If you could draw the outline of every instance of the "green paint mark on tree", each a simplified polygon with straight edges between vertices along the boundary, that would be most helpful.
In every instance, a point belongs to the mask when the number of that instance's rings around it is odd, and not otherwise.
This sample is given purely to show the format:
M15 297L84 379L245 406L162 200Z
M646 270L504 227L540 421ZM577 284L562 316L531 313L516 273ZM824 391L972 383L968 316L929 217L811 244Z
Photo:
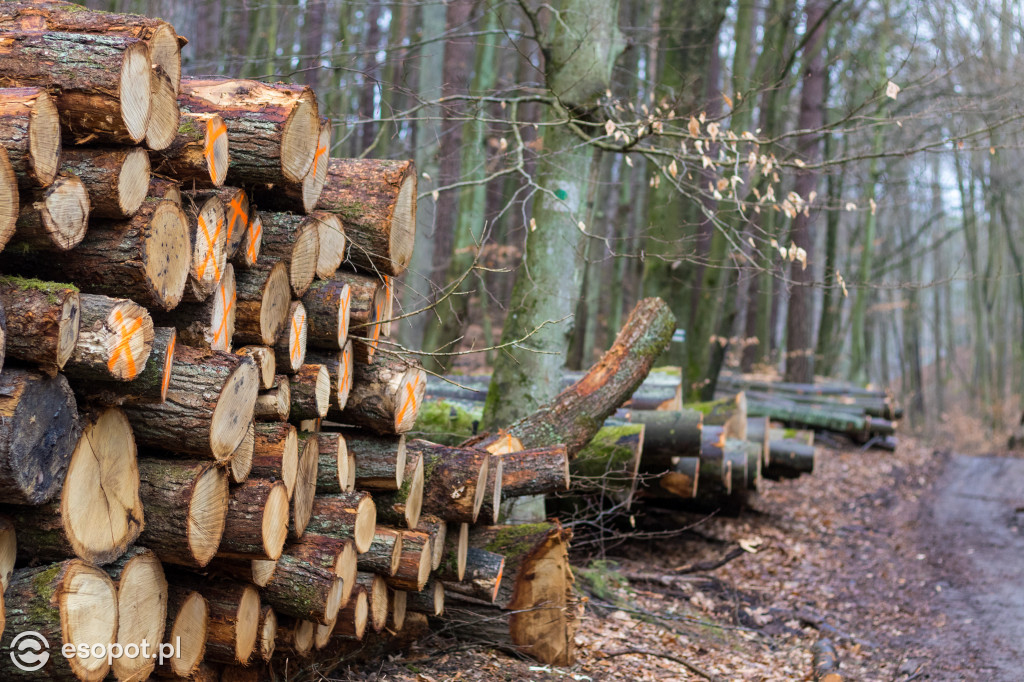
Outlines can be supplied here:
M567 192L563 189L559 188L560 189L555 190L555 196L560 200L565 201L569 196Z

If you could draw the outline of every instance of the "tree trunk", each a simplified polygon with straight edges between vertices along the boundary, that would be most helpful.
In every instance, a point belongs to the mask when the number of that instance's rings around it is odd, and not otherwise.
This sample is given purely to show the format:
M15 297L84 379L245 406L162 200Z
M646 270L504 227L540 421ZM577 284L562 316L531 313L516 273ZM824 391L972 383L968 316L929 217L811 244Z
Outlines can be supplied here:
M273 346L288 320L288 311L291 301L291 294L287 267L284 263L276 262L271 265L269 259L262 259L256 266L236 272L236 287L237 297L234 342L244 344L254 344L266 346Z
M301 366L294 376L289 377L291 401L290 410L290 419L297 420L317 419L327 416L332 389L331 378L326 366L314 364L306 364Z
M25 191L22 195L23 203L19 211L13 246L19 249L32 249L67 251L81 243L86 233L90 211L90 204L88 192L82 180L72 174L62 174L49 187Z
M294 540L302 538L311 517L313 506L317 491L316 486L320 452L319 447L318 434L311 431L301 431L299 435L300 449L295 493L293 497L289 530L289 537Z
M371 432L352 429L343 429L339 432L345 437L349 452L354 453L356 466L356 486L361 489L376 490L397 490L403 485L406 462L406 435L391 436L375 434Z
M83 182L88 193L89 215L93 217L115 219L126 219L131 217L139 210L146 198L150 182L150 162L148 154L139 147L112 147L108 148L72 148L64 150L61 167L64 172L76 176Z
M53 100L43 88L32 87L28 88L5 88L0 95L0 139L4 140L11 165L17 177L19 187L24 190L49 186L55 179L60 166L62 147L60 141L60 125L58 112Z
M286 375L277 375L275 384L271 390L260 393L257 398L254 415L256 420L260 421L281 422L286 421L290 418L291 404L291 385L289 379Z
M131 422L138 442L146 447L165 448L172 444L175 450L221 461L227 459L242 441L252 421L259 380L255 363L249 358L216 351L208 351L179 345L175 353L165 402L157 404L142 404L126 406L125 410Z
M430 575L433 549L431 539L428 533L412 530L401 530L402 546L397 569L394 574L385 577L389 587L399 590L412 591L419 591L423 589Z
M388 577L393 576L397 572L402 550L402 530L378 525L375 529L372 541L367 549L358 555L358 570L376 573Z
M505 565L505 556L475 547L469 547L467 552L466 567L463 579L456 581L447 581L443 583L445 588L452 596L459 595L467 596L489 603L493 603L497 597L498 591L502 578Z
M212 462L176 461L144 457L138 460L140 476L140 496L149 518L140 539L141 544L153 550L163 562L201 569L212 560L219 546L224 530L229 498L228 477L224 469L216 466Z
M349 452L345 438L341 433L322 432L317 435L319 452L316 489L317 494L334 494L353 491L355 484L355 475L353 470L355 459ZM352 485L348 484L351 479Z
M118 606L116 589L109 576L100 569L80 560L72 559L60 563L16 570L4 596L6 620L2 644L9 651L15 635L33 630L54 646L85 646L104 645L108 647L115 642L118 624ZM92 682L103 680L111 668L106 656L65 657L52 650L41 667L27 670L16 663L13 656L4 656L0 662L0 674L11 680L38 680L41 676L51 680L83 680ZM89 614L84 620L81 614Z
M46 283L15 277L0 278L0 304L7 318L4 352L6 357L25 362L35 364L48 371L61 369L74 352L79 335L81 304L78 291L72 286L53 283Z
M337 415L337 422L365 427L382 434L400 434L409 431L413 426L425 392L426 376L422 368L415 364L409 364L397 358L388 357L380 359L371 365L354 362L352 385L345 408Z
M303 296L311 285L316 274L319 244L317 220L314 216L307 216L261 211L262 229L261 253L271 260L283 262L288 266L289 281L293 295L297 298Z
M586 495L596 493L610 497L627 509L631 507L637 484L637 477L644 448L646 426L642 424L618 426L606 426L601 428L570 464L573 492Z
M289 507L287 491L284 482L250 476L246 481L232 489L229 499L223 537L217 552L218 557L276 560L280 557L287 536Z
M181 301L191 265L188 220L182 210L171 201L148 199L132 219L124 221L93 221L82 242L70 252L51 251L1 254L5 271L25 274L60 271L63 277L86 292L130 299L147 307L170 310Z
M176 134L166 148L151 153L155 172L172 177L198 188L221 187L224 183L230 161L230 152L226 125L218 113L201 113L181 112Z
M339 215L349 244L348 261L355 267L369 274L399 276L407 269L411 261L416 232L417 184L415 164L411 161L396 161L365 159L330 159L328 163L327 179L316 208Z
M299 542L290 544L277 561L277 567L272 577L260 591L262 598L278 612L289 616L327 624L333 623L342 605L342 583L339 577L338 565L343 553L345 541L333 537L309 534Z
M134 645L138 648L162 642L166 626L168 594L168 588L163 568L157 555L148 549L136 546L106 569L116 586L118 622L115 641L123 647ZM112 667L114 676L120 681L139 680L147 678L156 666L157 660L138 654L132 658L126 654L113 660Z
M183 345L217 351L230 352L236 317L236 302L237 298L234 271L232 264L227 264L211 296L201 303L182 303L172 311L156 314L156 319L159 324L177 327Z
M82 294L80 298L81 310L80 330L75 348L64 369L65 373L74 379L85 381L93 379L131 381L144 369L151 351L154 336L152 320L146 309L129 300L109 298L101 295Z
M206 645L204 660L207 662L248 665L256 650L260 612L260 599L258 591L254 586L226 579L216 579L178 572L167 575L170 585L196 590L205 598L209 609Z
M357 553L367 552L373 543L377 517L377 509L373 499L365 492L354 492L335 495L319 495L314 499L310 518L306 528L307 532L316 535L323 535L345 539L352 539Z
M219 113L227 128L231 158L227 179L230 184L243 186L262 184L300 184L310 169L316 152L319 132L319 117L315 95L309 88L231 79L186 79L182 80L179 103L184 111L198 113Z
M112 380L104 381L90 380L86 382L76 383L75 388L80 395L95 403L116 406L140 403L160 403L166 399L177 339L177 331L172 327L155 327L153 331L153 338L151 350L145 364L134 379L128 382Z
M487 451L468 448L455 448L419 440L412 440L407 443L407 451L424 458L424 485L422 509L452 522L475 523L484 500L487 484L487 474L490 463L490 455ZM500 483L494 497L500 500Z
M337 279L327 279L314 282L309 290L302 296L302 302L309 314L307 343L312 347L327 350L338 350L344 348L348 335L352 290L347 282Z
M255 428L254 452L250 475L270 480L279 480L284 483L289 501L293 497L299 461L299 445L297 429L293 425L285 423L258 423Z

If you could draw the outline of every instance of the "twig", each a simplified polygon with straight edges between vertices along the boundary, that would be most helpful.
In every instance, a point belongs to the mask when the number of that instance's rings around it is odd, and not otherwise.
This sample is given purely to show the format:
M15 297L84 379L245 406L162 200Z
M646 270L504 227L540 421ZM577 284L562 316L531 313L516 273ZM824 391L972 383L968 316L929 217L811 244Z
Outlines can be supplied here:
M681 665L691 672L704 678L712 682L721 682L720 678L685 660L668 654L637 649L629 649L622 651L608 653L604 658L610 658L625 655L643 655L657 657L672 661Z
M709 572L718 569L733 560L747 553L743 548L737 546L732 549L722 557L716 560L706 560L673 569L673 573L678 574L682 574L700 572Z

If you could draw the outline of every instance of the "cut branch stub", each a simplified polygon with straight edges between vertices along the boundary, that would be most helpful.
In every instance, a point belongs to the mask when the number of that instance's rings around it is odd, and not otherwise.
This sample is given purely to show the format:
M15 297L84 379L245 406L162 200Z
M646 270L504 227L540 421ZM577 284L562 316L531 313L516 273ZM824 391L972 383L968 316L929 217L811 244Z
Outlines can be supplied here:
M52 99L44 89L36 87L0 89L0 139L4 140L12 167L18 179L19 186L24 189L48 186L53 182L59 169L62 149L60 138L60 127L58 111Z
M80 320L80 297L77 289L69 285L42 282L15 277L2 277L0 281L0 302L8 318L6 329L5 352L7 357L24 362L61 369L73 353L78 339Z
M258 372L252 359L227 353L193 348L179 344L175 352L165 402L158 404L143 404L126 406L126 412L131 420L138 440L144 446L164 449L170 445L178 451L219 460L226 460L240 444L252 420L259 382Z
M393 161L362 159L330 159L328 166L328 177L317 205L318 209L337 214L341 218L345 233L349 241L348 262L368 274L399 276L409 267L415 240L417 181L414 163L410 161Z
M102 295L82 294L80 298L81 318L78 338L75 348L64 369L65 373L74 379L87 380L91 379L133 381L145 367L152 349L154 334L153 322L146 309L130 300L110 298Z
M316 153L319 131L319 116L315 95L309 87L230 79L196 79L184 78L181 85L179 100L182 109L192 112L213 112L221 115L226 125L232 157L227 181L242 186L258 184L300 184L312 165Z

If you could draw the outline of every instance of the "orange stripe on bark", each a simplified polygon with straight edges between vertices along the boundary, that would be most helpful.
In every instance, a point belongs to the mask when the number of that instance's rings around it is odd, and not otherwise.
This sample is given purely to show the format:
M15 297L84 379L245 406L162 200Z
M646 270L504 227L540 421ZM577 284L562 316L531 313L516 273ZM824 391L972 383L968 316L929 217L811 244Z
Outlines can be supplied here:
M204 153L209 165L211 181L216 182L217 175L215 155L214 149L216 141L227 132L226 127L222 121L218 127L213 129L214 119L212 118L207 121L207 141Z
M164 366L161 388L161 398L165 399L172 371L174 351L176 343L176 333L173 334L168 348L167 355Z
M143 322L142 318L136 319L129 327L125 325L123 314L120 310L115 310L115 320L118 326L118 341L111 356L108 361L108 370L113 372L117 363L123 355L127 366L129 379L134 379L138 372L130 345L132 337L141 329Z
M420 380L420 376L418 374L413 383L405 385L407 395L400 410L396 417L395 424L397 426L401 424L405 414L410 405L415 412L416 406L415 390Z

